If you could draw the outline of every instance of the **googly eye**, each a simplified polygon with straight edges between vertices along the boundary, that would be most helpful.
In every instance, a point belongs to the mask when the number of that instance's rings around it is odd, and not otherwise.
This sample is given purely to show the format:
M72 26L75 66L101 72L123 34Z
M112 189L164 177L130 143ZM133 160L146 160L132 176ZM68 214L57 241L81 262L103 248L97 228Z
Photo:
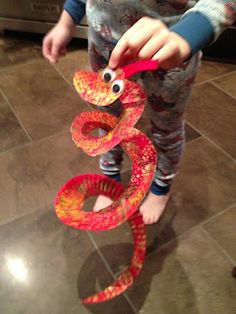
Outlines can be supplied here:
M103 70L102 74L102 78L105 82L109 82L113 81L116 77L116 72L108 68L107 68Z
M113 82L112 87L112 91L115 93L120 93L124 88L124 82L121 80L117 80Z

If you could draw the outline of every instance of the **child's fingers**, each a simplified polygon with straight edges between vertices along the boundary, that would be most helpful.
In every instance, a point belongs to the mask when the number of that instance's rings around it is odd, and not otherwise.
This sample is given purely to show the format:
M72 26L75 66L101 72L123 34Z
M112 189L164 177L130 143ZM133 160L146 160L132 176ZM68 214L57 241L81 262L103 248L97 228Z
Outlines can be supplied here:
M50 38L46 37L43 40L43 47L42 52L44 57L49 60L50 58L51 52L51 48L52 40L51 42Z
M112 69L114 69L118 67L121 61L122 57L126 52L127 50L132 49L134 50L135 46L137 47L138 42L136 40L141 37L137 35L139 31L140 33L140 31L145 24L147 18L142 18L137 22L122 36L113 50L113 51L110 57L109 64L108 66ZM134 43L130 42L130 38L134 39Z
M58 45L60 44L54 42L52 45L51 54L51 59L52 61L50 62L55 63L59 62L58 61L59 55L60 55L61 45Z
M175 42L171 41L167 43L152 57L152 60L158 60L159 62L160 67L167 68L174 66L172 65L179 61L177 60L179 55L178 50L178 48Z
M51 36L46 36L43 41L43 46L42 53L43 51L43 56L47 59L52 63L56 63L57 62L57 58L53 55L53 48L54 46L52 38L49 37Z
M137 56L134 56L134 55L133 51L132 51L128 49L122 56L121 60L119 64L120 67L122 67L130 63L130 62L134 62L137 58Z
M110 57L108 66L112 69L113 69L117 68L120 63L123 54L124 55L128 49L128 42L126 41L119 42L121 41L119 41L113 50Z
M131 27L121 38L118 42L113 51L110 58L108 66L113 69L117 68L120 64L123 56L128 50L132 50L134 59L138 56L140 59L151 58L155 52L161 48L167 36L168 31L166 26L161 22L152 18L144 17ZM153 41L155 36L156 42ZM160 36L160 38L157 37Z
M114 48L110 57L109 64L108 66L112 69L114 69L120 65L122 58L123 60L123 55L129 51L127 50L132 51L133 57L134 58L136 57L139 51L147 42L151 38L152 34L151 30L147 27L143 26L144 27L137 30L137 29L131 33L130 34L129 32L130 36L125 36L126 39L122 38L121 39Z
M141 49L138 54L139 59L149 59L153 57L156 53L158 51L164 46L166 40L167 34L167 32L163 31L151 37Z
M132 37L133 34L143 27L144 24L145 26L146 20L148 18L142 18L136 22L133 26L129 28L121 38L120 41L124 40L124 41L131 37Z

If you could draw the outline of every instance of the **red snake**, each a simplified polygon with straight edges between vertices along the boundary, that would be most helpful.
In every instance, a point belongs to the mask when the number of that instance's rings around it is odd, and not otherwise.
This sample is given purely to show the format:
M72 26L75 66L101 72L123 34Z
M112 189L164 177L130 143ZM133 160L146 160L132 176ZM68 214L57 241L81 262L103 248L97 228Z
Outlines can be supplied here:
M88 102L98 106L107 106L119 99L122 105L122 112L119 118L105 112L97 111L83 113L75 117L71 127L72 137L76 145L89 155L94 156L104 153L119 144L128 155L132 162L132 174L129 184L126 189L119 183L103 175L93 174L80 175L71 179L62 186L57 195L55 202L56 214L63 223L78 229L95 231L108 230L116 227L128 219L132 232L134 243L134 252L129 266L116 280L113 284L104 290L82 300L85 303L94 303L109 300L120 294L130 287L140 272L143 264L146 250L146 238L144 224L138 208L148 190L153 178L156 169L157 155L152 143L146 136L134 127L143 112L146 96L141 86L136 82L126 79L137 72L157 69L158 65L157 61L146 60L137 62L114 71L107 68L98 73L87 71L79 71L74 74L74 85L81 98ZM111 205L97 212L92 211L86 212L82 210L85 199L91 196L100 194L110 197L114 201ZM90 134L93 130L99 128L104 129L107 133L102 137L95 137Z

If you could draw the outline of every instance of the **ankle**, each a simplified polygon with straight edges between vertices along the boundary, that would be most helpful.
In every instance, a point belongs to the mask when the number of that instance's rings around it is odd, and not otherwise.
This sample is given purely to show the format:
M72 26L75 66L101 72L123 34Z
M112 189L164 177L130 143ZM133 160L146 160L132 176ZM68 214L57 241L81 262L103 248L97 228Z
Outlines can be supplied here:
M169 194L171 186L172 185L162 183L164 184L162 185L158 184L154 181L153 181L150 188L151 193L155 194L153 195L163 196Z

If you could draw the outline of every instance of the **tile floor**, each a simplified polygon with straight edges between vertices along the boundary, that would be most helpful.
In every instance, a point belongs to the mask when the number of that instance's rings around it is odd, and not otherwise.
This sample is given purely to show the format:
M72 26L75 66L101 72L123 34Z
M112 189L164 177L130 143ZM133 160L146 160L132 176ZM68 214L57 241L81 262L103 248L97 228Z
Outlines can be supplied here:
M236 105L236 65L203 61L187 114L187 144L181 170L174 184L173 196L163 217L157 225L147 227L148 243L148 252L142 273L133 286L126 293L109 302L87 306L81 304L80 298L106 287L122 269L128 265L132 250L131 234L127 224L109 232L91 233L72 229L61 224L54 214L53 202L58 189L65 181L79 173L98 172L97 159L89 157L74 146L69 133L70 123L76 114L91 109L78 96L71 86L73 73L77 67L88 68L86 48L84 44L68 54L58 65L52 66L41 57L40 40L16 38L13 34L0 38L0 237L0 314L83 314L87 313L106 314L133 313L154 314L236 314L236 279L231 276L232 268L236 263L236 185L235 164L236 150L235 137ZM122 176L127 180L129 176L129 163L125 160ZM138 124L141 129L146 129L145 115Z

